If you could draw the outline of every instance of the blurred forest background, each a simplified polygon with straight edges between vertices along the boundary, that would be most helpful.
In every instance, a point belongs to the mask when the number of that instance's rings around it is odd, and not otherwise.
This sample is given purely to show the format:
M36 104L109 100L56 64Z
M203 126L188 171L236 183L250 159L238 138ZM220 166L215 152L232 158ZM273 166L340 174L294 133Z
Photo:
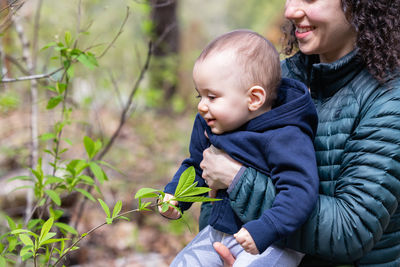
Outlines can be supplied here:
M194 60L209 41L218 35L237 28L249 28L267 37L279 48L284 1L280 0L36 0L0 0L0 68L1 73L0 94L0 236L7 227L6 215L23 222L28 205L32 205L32 192L23 181L8 179L20 175L29 175L29 168L34 168L41 158L44 172L52 173L51 157L44 151L51 148L54 136L49 132L68 109L59 149L65 150L60 156L61 160L85 157L85 150L82 140L85 135L100 141L105 145L111 142L110 147L103 151L102 160L115 167L104 169L109 181L97 182L101 193L93 191L95 197L101 197L111 206L121 199L123 203L122 211L136 208L135 192L142 187L162 188L171 178L184 158L188 156L188 145L197 103L192 82L191 71ZM119 221L101 228L80 242L79 249L67 257L66 266L167 266L178 251L194 237L198 228L197 221L200 204L196 204L178 221L168 221L155 212L129 214L130 221ZM106 216L98 203L84 200L81 194L62 195L62 206L66 211L64 219L82 233L104 222ZM63 74L60 70L60 59L56 57L60 50L57 41L78 48L85 54L68 74L68 94L58 97L65 91L50 89Z

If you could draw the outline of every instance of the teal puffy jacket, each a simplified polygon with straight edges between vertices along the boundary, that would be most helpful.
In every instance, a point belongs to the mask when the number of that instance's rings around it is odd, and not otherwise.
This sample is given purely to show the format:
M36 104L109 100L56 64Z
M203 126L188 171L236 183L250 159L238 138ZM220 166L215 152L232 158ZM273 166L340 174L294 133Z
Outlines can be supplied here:
M310 218L297 233L285 240L287 246L310 255L313 260L324 258L324 263L321 262L315 266L334 266L338 264L354 264L358 266L400 266L400 162L400 79L395 79L382 86L368 73L354 51L332 64L317 63L317 57L299 53L281 63L284 76L302 81L309 86L318 111L319 123L314 145L316 152L320 182L320 193L317 205ZM235 211L245 220L260 213L259 208L267 208L274 193L269 180L264 175L248 168L230 193L231 203ZM270 199L260 206L260 200L266 197Z

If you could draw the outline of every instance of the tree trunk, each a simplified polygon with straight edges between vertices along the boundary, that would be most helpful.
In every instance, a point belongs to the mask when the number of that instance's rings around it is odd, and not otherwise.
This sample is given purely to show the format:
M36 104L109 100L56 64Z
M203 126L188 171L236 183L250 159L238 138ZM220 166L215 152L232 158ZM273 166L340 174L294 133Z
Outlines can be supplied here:
M157 104L167 105L175 93L177 86L178 64L179 40L179 31L177 15L177 10L178 0L151 0L152 10L151 17L153 24L153 36L155 44L153 52L153 60L151 70L151 88L154 90L162 90L161 94L163 97L162 102Z

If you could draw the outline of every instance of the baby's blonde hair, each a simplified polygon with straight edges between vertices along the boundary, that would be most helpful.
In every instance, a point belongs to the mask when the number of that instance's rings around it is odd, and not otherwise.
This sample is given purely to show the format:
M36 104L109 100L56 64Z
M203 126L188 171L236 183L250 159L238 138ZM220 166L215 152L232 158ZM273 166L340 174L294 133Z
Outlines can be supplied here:
M265 38L256 32L249 30L234 30L218 37L208 44L197 59L196 62L200 62L204 60L209 56L216 52L220 52L226 49L232 49L236 57L237 64L243 68L243 74L240 78L242 84L246 89L256 85L263 87L266 91L267 94L266 105L271 107L276 98L278 88L281 81L281 72L279 54L273 45Z

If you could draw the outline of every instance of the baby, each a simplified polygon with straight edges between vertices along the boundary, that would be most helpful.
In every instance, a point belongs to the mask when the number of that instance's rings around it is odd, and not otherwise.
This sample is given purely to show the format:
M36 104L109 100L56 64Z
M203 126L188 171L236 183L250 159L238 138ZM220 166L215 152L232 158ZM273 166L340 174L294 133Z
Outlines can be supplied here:
M215 39L205 48L196 61L193 70L193 79L199 99L198 110L192 133L190 147L190 157L184 161L172 180L165 188L166 195L164 200L172 199L181 174L190 166L195 166L197 186L207 186L200 167L203 151L211 145L223 150L245 167L252 167L270 176L276 188L277 193L271 208L264 211L260 218L244 222L234 213L229 202L229 190L219 190L216 195L222 201L214 202L208 224L175 258L170 266L223 266L223 262L213 248L212 244L217 241L225 244L236 258L235 266L247 266L258 257L265 257L268 262L280 264L284 266L296 266L304 255L272 244L292 233L302 225L312 211L317 199L319 181L317 171L313 141L317 125L316 111L306 86L298 81L281 78L279 55L271 43L259 34L248 30L237 30L225 34ZM176 209L170 208L161 215L171 219L178 219L181 215ZM183 211L190 207L190 203L174 202Z

